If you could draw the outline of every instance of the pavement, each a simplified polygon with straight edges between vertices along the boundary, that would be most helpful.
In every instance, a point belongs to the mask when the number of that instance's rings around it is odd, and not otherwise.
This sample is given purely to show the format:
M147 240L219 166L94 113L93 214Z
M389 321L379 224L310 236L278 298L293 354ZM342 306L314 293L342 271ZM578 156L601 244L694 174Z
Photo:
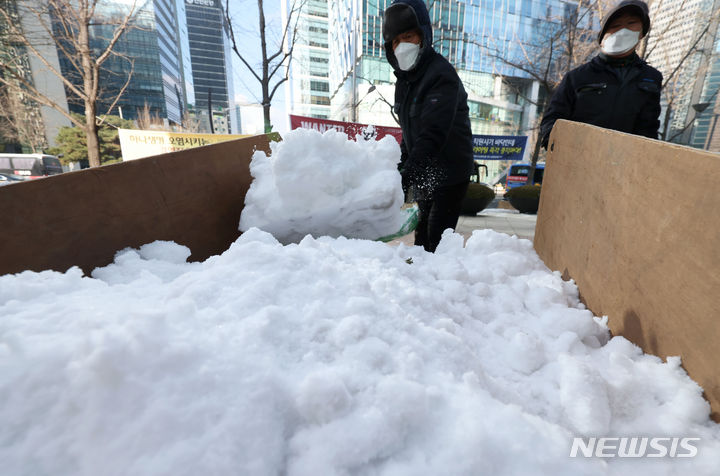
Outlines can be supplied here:
M455 231L464 236L466 240L471 236L474 230L489 229L510 235L515 235L521 238L532 240L534 239L535 227L537 218L537 214L521 214L516 210L511 208L507 202L501 201L496 199L489 207L481 211L475 216L462 215L459 219L458 224ZM414 233L405 236L391 242L391 244L403 243L407 245L412 245L414 240Z
M472 231L482 229L491 229L501 233L505 233L509 235L515 235L521 238L528 239L532 241L534 238L537 214L521 214L516 210L512 210L500 208L488 208L476 214L478 216L461 216L455 231L466 236L472 235Z

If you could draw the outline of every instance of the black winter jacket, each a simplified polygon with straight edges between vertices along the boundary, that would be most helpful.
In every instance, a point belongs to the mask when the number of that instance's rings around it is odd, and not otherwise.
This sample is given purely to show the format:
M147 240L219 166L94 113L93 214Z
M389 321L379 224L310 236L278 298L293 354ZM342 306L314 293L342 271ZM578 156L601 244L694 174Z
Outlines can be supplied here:
M658 135L660 109L660 92L662 84L662 74L635 55L627 66L620 67L614 66L599 55L589 62L569 72L563 79L553 95L541 123L542 144L546 148L552 128L557 119L565 119L656 139Z
M424 38L421 56L416 67L409 71L399 70L391 44L385 43L386 55L397 76L394 110L399 119L403 134L400 170L410 183L427 192L431 192L440 186L453 185L468 181L474 170L472 147L472 138L466 92L460 79L452 65L432 48L432 31L426 10L417 5L420 0L398 0L411 6L417 11Z

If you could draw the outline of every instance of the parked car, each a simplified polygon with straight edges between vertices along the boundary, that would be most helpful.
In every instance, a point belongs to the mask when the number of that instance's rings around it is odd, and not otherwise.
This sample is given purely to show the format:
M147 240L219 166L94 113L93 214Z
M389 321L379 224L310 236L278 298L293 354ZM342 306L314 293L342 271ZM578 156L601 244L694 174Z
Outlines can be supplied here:
M43 154L0 153L0 173L19 175L29 178L36 178L63 173L62 166L57 156Z
M21 182L26 180L25 177L19 176L19 175L4 173L0 173L0 186L8 185L14 183Z

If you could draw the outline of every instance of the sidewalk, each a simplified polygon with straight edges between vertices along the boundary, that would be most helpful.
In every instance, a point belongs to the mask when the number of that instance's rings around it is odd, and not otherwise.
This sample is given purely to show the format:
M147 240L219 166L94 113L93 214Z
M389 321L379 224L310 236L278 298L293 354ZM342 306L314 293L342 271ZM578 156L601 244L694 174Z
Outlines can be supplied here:
M520 238L528 239L532 241L534 237L537 214L522 214L514 210L495 208L489 208L482 211L476 216L461 216L455 231L467 236L471 235L473 230L489 228L501 233L505 233L511 235L516 235Z
M474 230L487 229L492 229L498 232L517 236L520 238L528 239L532 241L534 237L537 214L522 214L513 209L497 208L487 208L479 213L477 216L470 216L462 215L459 219L458 224L455 231L463 235L465 239L469 238ZM414 240L414 233L412 233L389 243L394 244L403 243L407 245L412 245ZM492 204L496 205L497 201Z

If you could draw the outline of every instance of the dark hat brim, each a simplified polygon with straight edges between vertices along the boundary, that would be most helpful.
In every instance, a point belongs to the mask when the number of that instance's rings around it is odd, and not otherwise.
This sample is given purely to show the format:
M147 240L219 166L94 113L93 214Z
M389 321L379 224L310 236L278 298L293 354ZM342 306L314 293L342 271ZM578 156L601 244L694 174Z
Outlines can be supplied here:
M383 25L382 29L383 39L385 43L391 42L397 36L408 31L415 30L420 30L420 24L415 11L411 6L403 3L396 3L387 8L384 13Z

